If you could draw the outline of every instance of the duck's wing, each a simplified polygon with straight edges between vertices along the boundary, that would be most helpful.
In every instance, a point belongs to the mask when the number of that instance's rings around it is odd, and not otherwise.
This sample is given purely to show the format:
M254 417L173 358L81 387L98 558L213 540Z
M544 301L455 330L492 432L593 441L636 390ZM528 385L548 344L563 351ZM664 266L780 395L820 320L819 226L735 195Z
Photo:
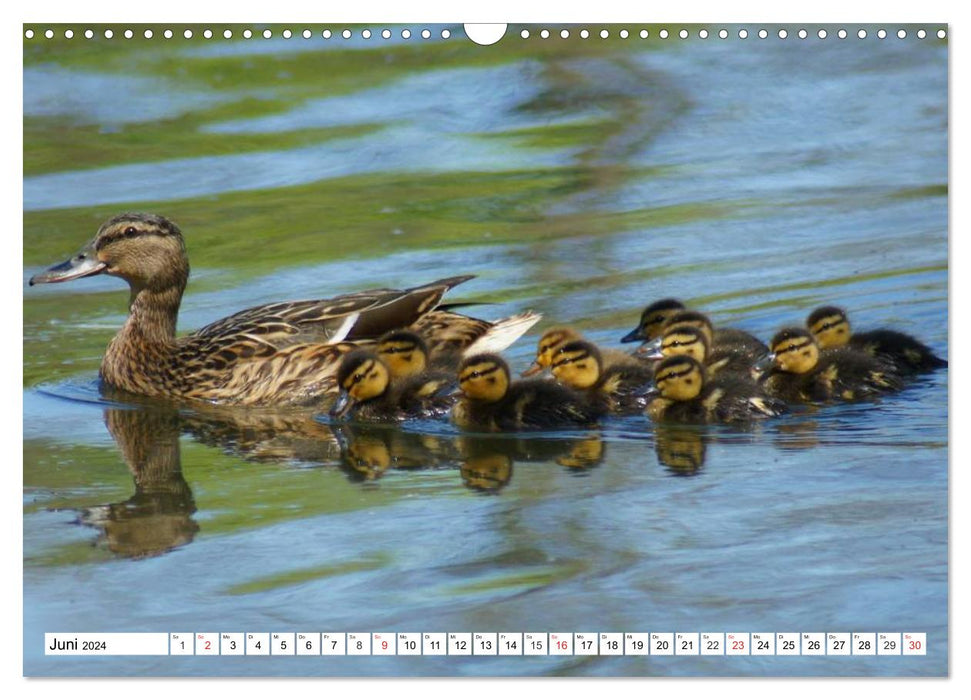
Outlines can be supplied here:
M528 311L491 322L460 314L447 310L437 309L421 316L412 326L412 330L422 336L429 348L429 354L434 359L439 359L444 357L455 358L481 353L498 353L510 346L542 318L541 314Z
M215 339L238 334L263 337L273 343L288 337L291 342L336 342L343 338L350 340L372 339L389 330L409 325L436 307L449 289L471 279L471 274L443 279L421 286L403 290L377 289L343 295L329 299L272 303L246 309L208 325L191 334L190 338ZM357 314L351 327L345 327L348 318Z

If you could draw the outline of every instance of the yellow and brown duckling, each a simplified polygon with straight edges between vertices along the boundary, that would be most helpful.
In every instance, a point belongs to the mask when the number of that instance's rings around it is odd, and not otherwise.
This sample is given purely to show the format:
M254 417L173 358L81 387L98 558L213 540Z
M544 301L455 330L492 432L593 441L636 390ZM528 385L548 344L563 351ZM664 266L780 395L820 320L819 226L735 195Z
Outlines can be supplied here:
M567 326L559 326L546 330L538 341L536 358L531 366L521 374L525 377L532 376L550 368L552 363L554 354L565 345L572 342L584 340L582 334L574 328ZM640 360L622 351L613 349L600 349L603 367L626 366L636 366L641 364Z
M648 396L647 415L653 420L659 422L700 423L746 423L781 415L788 410L784 402L766 395L753 381L734 375L729 375L709 380L703 365L691 356L673 356L660 361L654 373L654 388Z
M337 373L337 382L340 392L330 412L331 417L338 418L349 416L357 420L390 421L441 416L448 413L455 401L454 390L454 378L447 376L436 376L418 373L394 382L388 367L375 352L364 349L357 349L343 357Z
M180 338L176 334L177 315L190 272L182 232L172 221L158 215L129 213L106 220L92 240L68 260L32 277L30 284L63 282L104 273L124 279L130 286L129 317L108 346L99 373L107 386L142 395L248 405L314 405L336 390L335 375L341 357L355 347L346 341L371 341L392 328L411 325L434 310L446 292L472 276L452 277L405 290L382 289L348 294L330 299L273 303L244 310Z
M833 306L822 306L813 311L807 319L807 327L812 333L821 349L828 349L848 346L870 355L886 360L893 364L901 374L913 374L932 371L947 366L947 361L935 355L932 349L912 336L892 329L878 329L862 333L853 333L846 313L843 309Z
M670 317L674 314L687 308L680 300L669 298L656 301L649 305L643 310L638 325L630 332L622 338L620 342L625 343L639 341L643 343L652 341L660 336Z
M735 356L747 358L753 363L768 352L767 346L753 335L742 330L730 328L715 328L707 315L694 310L674 311L667 319L662 330L661 335L670 328L686 325L695 327L703 332L708 342L710 352L722 356ZM642 346L636 351L641 354L656 350L661 340L657 338L650 343Z
M551 372L560 383L586 394L591 401L603 404L610 413L629 413L642 411L646 405L645 392L654 377L651 368L642 363L623 363L606 367L599 347L585 340L575 340L561 346L552 356Z
M605 412L604 406L575 391L550 380L534 379L512 381L509 366L499 355L483 354L465 358L460 365L458 379L462 394L452 411L452 419L458 426L469 429L492 432L584 427L594 425Z
M660 338L655 341L657 349L644 356L650 360L661 360L668 357L684 355L692 357L704 365L709 379L724 373L732 373L753 379L755 361L750 356L748 352L744 352L733 346L723 346L712 352L710 348L710 341L703 328L685 323L667 327Z
M760 364L772 366L762 376L761 383L766 393L791 402L812 402L836 400L851 401L870 398L901 389L902 382L895 368L890 363L849 347L843 347L821 350L809 330L795 327L781 330L772 339L770 344L771 352Z
M393 381L399 381L431 371L446 370L449 364L447 360L440 360L430 365L429 352L427 344L419 334L407 329L399 329L388 333L381 337L374 348L375 352L389 369Z

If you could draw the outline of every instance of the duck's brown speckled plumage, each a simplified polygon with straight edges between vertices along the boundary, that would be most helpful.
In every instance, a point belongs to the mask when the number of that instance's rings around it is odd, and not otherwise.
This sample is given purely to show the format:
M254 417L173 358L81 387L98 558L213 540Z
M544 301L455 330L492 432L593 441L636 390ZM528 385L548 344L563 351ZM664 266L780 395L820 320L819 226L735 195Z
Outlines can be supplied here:
M93 240L70 260L33 277L30 284L62 281L103 273L126 279L131 289L128 319L109 345L101 365L101 379L108 385L140 395L194 399L231 404L260 405L313 405L336 390L334 376L341 357L360 343L370 343L384 332L417 322L437 306L447 290L472 276L453 277L406 290L378 289L339 296L331 299L275 303L250 308L220 320L181 338L176 336L177 315L189 274L189 265L179 227L163 217L149 214L122 214L104 223ZM450 313L454 325L468 318ZM486 323L468 319L471 325Z

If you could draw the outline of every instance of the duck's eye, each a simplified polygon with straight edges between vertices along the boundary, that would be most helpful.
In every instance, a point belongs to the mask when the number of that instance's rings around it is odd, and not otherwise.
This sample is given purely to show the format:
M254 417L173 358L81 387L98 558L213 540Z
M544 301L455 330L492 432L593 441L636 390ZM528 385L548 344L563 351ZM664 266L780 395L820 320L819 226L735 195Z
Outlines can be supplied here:
M124 235L129 237L137 234L137 230L134 227L130 226L125 229L124 234Z
M357 373L359 374L355 374L353 378L355 382L357 382L361 381L364 377L363 373Z
M794 344L790 344L786 349L787 352L790 352L796 349L796 345Z
M685 381L685 383L689 385L693 384L693 379L689 378L688 377Z
M86 254L81 253L83 254L79 254L77 257L78 260L85 260L87 256L86 255Z

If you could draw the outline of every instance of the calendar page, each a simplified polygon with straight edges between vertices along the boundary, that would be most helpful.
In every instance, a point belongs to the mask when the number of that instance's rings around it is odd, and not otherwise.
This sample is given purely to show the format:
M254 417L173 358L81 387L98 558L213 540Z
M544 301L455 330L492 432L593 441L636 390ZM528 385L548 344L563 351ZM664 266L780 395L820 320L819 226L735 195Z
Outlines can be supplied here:
M23 675L31 677L378 677L395 676L946 677L952 638L948 621L949 28L947 24L682 23L346 24L315 21L280 24L23 23Z

